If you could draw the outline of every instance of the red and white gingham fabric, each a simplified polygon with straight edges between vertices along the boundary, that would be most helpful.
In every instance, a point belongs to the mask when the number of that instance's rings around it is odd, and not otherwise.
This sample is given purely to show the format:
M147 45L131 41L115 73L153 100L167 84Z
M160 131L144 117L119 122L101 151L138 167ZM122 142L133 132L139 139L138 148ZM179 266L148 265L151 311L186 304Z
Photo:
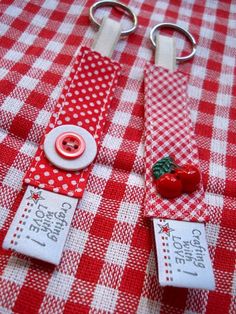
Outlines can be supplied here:
M32 185L54 192L78 198L82 197L88 178L91 166L87 167L80 171L64 171L51 164L44 153L43 144L46 135L55 127L70 124L82 127L92 134L99 147L101 136L112 98L120 73L120 65L106 57L101 56L100 54L86 47L82 47L80 52L74 63L73 67L61 94L60 98L47 127L44 136L42 137L41 144L29 169L24 179L25 183Z
M188 80L188 76L179 71L171 72L161 67L148 63L146 64L144 78L145 86L144 95L145 101L145 184L146 188L144 206L144 215L149 217L202 222L206 221L208 216L206 207L204 201L204 192L202 182L200 182L197 190L193 193L189 194L183 193L180 197L173 199L167 199L163 198L157 193L155 181L152 172L152 167L157 161L166 156L172 156L178 165L189 164L196 164L199 169L197 147L191 122L186 92Z
M235 309L235 207L236 203L235 144L236 133L235 120L235 32L236 6L234 2L216 1L148 1L124 1L131 6L139 17L140 26L136 33L118 42L113 58L124 66L110 108L101 142L101 146L84 194L75 214L60 265L55 267L9 251L0 250L0 313L214 313L234 313ZM191 98L190 109L195 132L207 201L210 212L210 221L206 226L208 241L216 279L216 291L190 290L158 286L155 256L152 244L151 222L143 217L144 184L143 135L144 128L143 69L146 62L152 60L153 52L148 37L151 27L162 21L175 22L186 28L196 37L198 44L197 54L192 61L180 66L182 71L189 74L188 92ZM0 163L0 237L2 241L17 209L23 194L21 190L23 178L30 165L75 59L78 47L82 45L91 46L94 30L89 26L88 9L93 1L31 1L16 0L0 2L0 79ZM178 48L186 50L181 41L177 41ZM97 13L102 16L104 9Z

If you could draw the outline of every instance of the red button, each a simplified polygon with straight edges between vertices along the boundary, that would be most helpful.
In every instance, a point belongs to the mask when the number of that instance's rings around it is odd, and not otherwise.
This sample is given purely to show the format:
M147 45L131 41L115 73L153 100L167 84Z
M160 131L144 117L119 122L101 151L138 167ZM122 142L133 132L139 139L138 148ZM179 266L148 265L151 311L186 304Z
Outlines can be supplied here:
M86 145L84 139L79 134L72 132L64 132L58 136L55 142L56 151L64 158L69 159L73 159L78 157L82 155L85 149Z

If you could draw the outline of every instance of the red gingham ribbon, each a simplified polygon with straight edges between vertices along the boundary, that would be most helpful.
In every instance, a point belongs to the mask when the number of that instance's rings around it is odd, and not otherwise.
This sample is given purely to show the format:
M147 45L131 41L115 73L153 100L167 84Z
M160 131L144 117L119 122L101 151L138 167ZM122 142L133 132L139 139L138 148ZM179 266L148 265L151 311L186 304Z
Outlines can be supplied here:
M145 161L146 175L145 215L149 217L194 221L202 222L206 220L207 216L206 208L203 201L204 197L204 192L202 182L196 192L189 194L183 194L177 198L171 199L166 199L159 196L157 192L152 173L152 165L166 155L174 156L176 163L179 164L189 163L198 164L198 159L197 146L195 141L189 113L187 106L186 85L187 87L187 76L177 71L172 73L165 69L155 65L147 64L145 71L145 127L146 141L145 145L146 153Z

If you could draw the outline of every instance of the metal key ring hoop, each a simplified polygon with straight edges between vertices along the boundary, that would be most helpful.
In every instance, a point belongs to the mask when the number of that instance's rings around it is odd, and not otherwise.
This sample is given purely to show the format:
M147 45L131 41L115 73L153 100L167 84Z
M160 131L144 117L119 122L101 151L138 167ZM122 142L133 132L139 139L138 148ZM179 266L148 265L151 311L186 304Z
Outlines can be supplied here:
M153 27L150 33L150 39L155 49L156 47L156 45L154 37L154 32L162 28L170 28L178 31L183 34L188 38L191 43L192 47L192 51L189 55L181 57L176 57L177 62L183 62L188 60L192 58L196 52L196 42L194 37L185 29L181 27L176 24L170 23L160 23Z
M127 30L121 32L121 36L123 37L127 36L133 32L134 32L137 27L138 23L136 15L134 13L129 7L122 3L117 1L106 1L102 0L95 3L90 7L89 13L90 19L94 25L95 24L98 28L99 27L102 25L95 19L94 15L95 11L100 7L106 6L117 7L121 8L124 12L126 12L131 16L133 23L133 27Z

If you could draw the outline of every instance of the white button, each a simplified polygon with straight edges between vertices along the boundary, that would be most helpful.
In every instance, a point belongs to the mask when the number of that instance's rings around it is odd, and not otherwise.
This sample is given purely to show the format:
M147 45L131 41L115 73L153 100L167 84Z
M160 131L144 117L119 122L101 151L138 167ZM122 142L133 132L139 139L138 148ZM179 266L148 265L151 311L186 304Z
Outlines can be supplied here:
M97 152L97 146L96 142L94 138L88 131L83 128L73 125L64 125L57 127L48 133L45 138L44 143L44 151L46 156L51 163L57 167L66 170L74 171L83 169L87 167L93 161L96 156ZM56 142L59 136L65 133L72 133L78 134L84 140L85 144L85 148L82 154L77 158L72 158L74 159L67 158L61 154L58 153L56 146Z

